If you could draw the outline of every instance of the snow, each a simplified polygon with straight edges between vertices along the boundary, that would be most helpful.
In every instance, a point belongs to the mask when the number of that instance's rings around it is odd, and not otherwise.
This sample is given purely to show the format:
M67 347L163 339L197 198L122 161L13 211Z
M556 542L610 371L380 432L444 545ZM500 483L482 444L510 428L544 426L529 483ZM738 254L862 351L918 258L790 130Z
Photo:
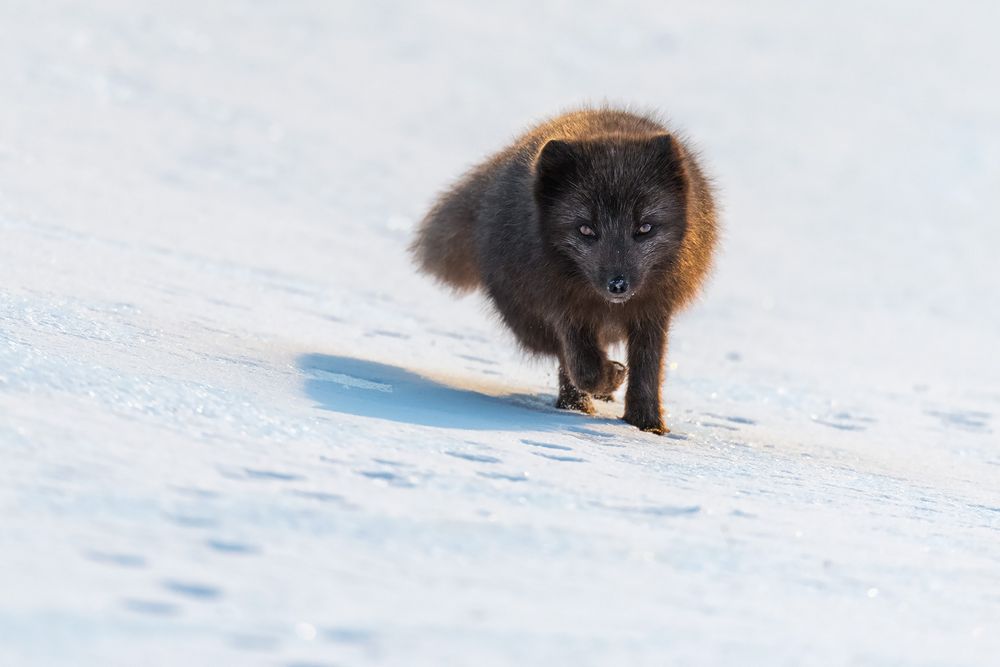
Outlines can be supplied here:
M991 664L1000 650L998 389L1000 144L996 4L959 3L945 13L931 3L633 3L613 10L600 3L170 2L7 0L0 10L0 665L336 665ZM594 418L554 411L555 368L523 357L479 297L457 300L414 272L404 250L413 226L437 190L528 122L583 101L606 99L662 109L699 145L719 185L727 237L710 289L674 326L666 391L672 435L658 439L620 424L620 399Z

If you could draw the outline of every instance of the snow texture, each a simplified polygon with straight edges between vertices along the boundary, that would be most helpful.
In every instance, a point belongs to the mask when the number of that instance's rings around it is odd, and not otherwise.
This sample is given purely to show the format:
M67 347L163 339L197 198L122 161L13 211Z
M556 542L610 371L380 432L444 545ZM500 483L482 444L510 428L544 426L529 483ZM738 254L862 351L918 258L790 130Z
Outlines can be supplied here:
M0 665L419 665L993 665L1000 653L1000 268L1000 111L998 3L663 3L532 2L466 3L4 0L0 16ZM712 283L701 301L674 322L666 391L672 435L661 439L622 425L620 397L595 418L555 411L553 364L525 359L479 297L457 300L414 272L404 250L415 223L438 189L531 121L588 99L660 108L698 144L719 185L727 236Z

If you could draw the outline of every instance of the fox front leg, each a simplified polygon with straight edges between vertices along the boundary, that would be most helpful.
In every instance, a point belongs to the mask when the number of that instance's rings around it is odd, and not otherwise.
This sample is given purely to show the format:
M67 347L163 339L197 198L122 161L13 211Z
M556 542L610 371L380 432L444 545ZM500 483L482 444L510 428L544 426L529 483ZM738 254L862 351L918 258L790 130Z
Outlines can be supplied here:
M633 322L628 326L628 350L629 378L625 399L624 420L642 430L663 435L669 431L662 420L661 388L663 381L663 369L669 320Z

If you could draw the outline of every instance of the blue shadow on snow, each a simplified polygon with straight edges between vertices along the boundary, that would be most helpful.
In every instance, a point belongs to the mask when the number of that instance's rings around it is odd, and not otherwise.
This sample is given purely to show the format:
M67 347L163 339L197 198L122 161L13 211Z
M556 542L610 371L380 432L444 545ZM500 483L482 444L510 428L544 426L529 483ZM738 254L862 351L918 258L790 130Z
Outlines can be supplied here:
M405 369L380 363L347 357L318 354L305 354L297 360L298 368L306 375L305 393L322 408L336 412L412 424L445 428L488 430L558 430L568 428L579 430L583 424L609 423L609 420L558 410L552 406L555 396L534 396L517 394L498 397L442 384Z

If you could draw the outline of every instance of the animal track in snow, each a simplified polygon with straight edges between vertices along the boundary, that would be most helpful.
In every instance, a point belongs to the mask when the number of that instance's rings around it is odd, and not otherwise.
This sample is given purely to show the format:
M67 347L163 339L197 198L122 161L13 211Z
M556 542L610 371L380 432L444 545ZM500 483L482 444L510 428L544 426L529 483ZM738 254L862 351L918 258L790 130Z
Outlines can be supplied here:
M542 452L532 452L534 455L551 460L563 462L585 462L585 459L573 456L550 454Z
M526 439L522 439L521 442L529 446L554 450L568 451L572 451L572 448L568 446L531 440Z
M501 463L502 460L493 456L478 454L456 451L446 451L444 454L457 458L475 462L486 463Z

